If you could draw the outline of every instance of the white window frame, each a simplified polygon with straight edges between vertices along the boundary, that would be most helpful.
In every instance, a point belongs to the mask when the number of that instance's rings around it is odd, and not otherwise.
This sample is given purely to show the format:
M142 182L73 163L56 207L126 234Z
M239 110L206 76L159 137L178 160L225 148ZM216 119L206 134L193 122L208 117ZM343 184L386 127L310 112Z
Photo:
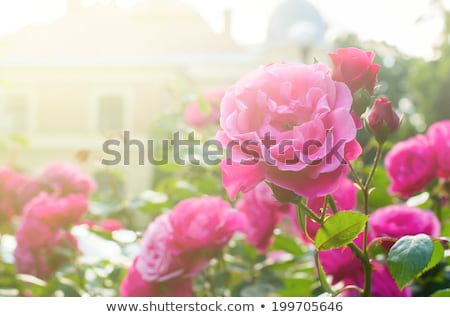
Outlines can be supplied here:
M4 89L0 88L0 100L9 95L19 94L25 96L26 102L26 108L25 127L24 131L12 132L10 133L17 133L23 135L31 135L37 132L37 110L38 98L37 93L35 89L27 88L22 88ZM9 132L4 131L0 131L0 133L4 134ZM2 107L2 102L0 101L0 107Z
M124 114L122 120L123 130L130 130L132 127L133 110L134 98L133 92L131 88L122 88L118 89L108 88L97 88L92 91L88 105L89 125L89 130L94 134L100 134L104 133L98 128L100 128L98 124L99 122L100 106L100 97L107 95L118 95L123 98Z

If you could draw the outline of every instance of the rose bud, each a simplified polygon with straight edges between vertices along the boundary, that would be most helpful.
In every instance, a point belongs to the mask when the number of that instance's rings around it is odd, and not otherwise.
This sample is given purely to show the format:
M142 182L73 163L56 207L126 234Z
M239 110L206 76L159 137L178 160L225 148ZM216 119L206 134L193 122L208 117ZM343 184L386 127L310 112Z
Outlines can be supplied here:
M376 100L374 105L370 111L366 118L366 126L368 131L373 134L379 143L384 143L389 135L397 131L399 127L400 123L399 117L394 110L391 103L386 97L382 96Z

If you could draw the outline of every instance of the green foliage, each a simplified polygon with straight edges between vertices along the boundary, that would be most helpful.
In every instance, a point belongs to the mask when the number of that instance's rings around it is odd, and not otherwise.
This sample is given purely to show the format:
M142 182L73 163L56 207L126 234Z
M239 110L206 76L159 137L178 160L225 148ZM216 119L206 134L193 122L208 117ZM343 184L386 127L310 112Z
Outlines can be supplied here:
M430 237L424 234L420 234L413 236L405 236L398 240L390 250L388 256L388 264L389 270L398 286L402 288L409 282L429 268L430 268L438 263L442 257L443 253L441 249L442 246L435 245Z
M345 246L354 240L362 230L369 217L362 214L354 212L340 212L329 217L320 228L317 233L315 239L315 245L320 250L326 250Z
M444 289L437 291L430 296L432 297L450 297L450 289Z

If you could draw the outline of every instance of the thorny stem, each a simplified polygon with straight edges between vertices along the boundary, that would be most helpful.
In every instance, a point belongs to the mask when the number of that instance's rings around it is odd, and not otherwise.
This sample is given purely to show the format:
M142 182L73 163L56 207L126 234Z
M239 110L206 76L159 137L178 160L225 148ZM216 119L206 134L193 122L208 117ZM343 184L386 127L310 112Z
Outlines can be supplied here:
M322 224L322 222L321 218L316 215L303 201L299 201L297 204L302 210L306 212L311 219L320 224Z

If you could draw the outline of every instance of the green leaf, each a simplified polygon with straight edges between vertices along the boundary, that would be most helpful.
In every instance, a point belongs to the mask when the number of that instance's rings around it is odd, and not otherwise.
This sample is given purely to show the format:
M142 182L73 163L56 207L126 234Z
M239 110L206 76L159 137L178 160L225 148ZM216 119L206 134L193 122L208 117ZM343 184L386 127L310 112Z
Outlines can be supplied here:
M326 250L345 246L354 240L362 230L368 219L366 215L354 212L340 212L333 215L326 220L317 232L315 239L315 245L318 250Z
M390 250L388 254L388 267L390 272L399 288L402 289L408 283L426 269L432 257L434 246L432 239L428 236L424 234L420 234L413 236L405 236L398 240Z
M300 256L305 253L304 252L304 251L299 243L292 238L288 236L284 235L275 235L273 243L271 247L271 249L276 250L280 250L285 251L295 256Z
M442 289L435 292L430 296L432 297L450 297L450 288L446 288L448 289Z
M433 244L433 252L431 256L431 258L428 264L422 272L423 273L433 268L438 264L440 263L444 256L444 249L440 241L434 241Z
M444 224L442 228L441 235L444 236L450 237L450 223L446 223L448 224Z

